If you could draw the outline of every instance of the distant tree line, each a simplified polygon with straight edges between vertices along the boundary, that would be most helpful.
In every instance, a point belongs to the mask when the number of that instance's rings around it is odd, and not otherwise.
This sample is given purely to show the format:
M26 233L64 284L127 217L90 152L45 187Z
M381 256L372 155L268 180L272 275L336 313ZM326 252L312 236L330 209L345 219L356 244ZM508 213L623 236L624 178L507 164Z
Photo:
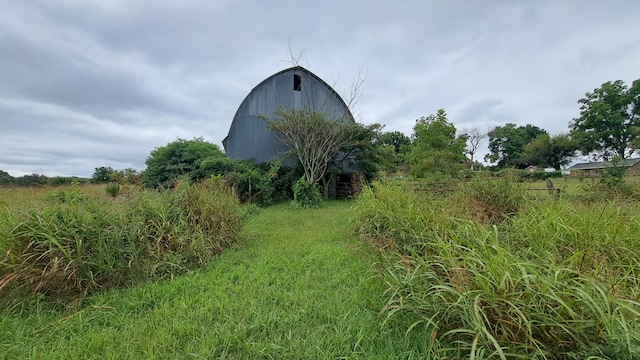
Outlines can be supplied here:
M0 170L0 185L5 186L45 186L52 185L50 186L69 185L75 183L85 183L89 181L89 179L77 177L64 177L60 176L52 177L48 177L44 175L35 173L17 177L11 176L8 172Z

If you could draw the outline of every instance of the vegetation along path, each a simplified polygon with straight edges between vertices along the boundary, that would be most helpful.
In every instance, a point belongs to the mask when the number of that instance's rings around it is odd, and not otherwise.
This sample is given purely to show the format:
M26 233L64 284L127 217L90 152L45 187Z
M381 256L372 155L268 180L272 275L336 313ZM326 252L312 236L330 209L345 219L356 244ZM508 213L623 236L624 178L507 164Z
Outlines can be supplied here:
M418 357L415 346L418 340L404 335L403 326L381 326L377 316L383 305L381 295L384 289L371 269L376 256L350 236L349 202L329 202L322 209L296 210L280 205L264 209L250 219L246 227L242 244L225 252L204 269L173 279L126 290L112 291L92 299L78 311L62 312L46 310L33 305L36 310L24 311L18 306L0 313L0 358L86 358L117 359L128 358L259 359L405 359Z

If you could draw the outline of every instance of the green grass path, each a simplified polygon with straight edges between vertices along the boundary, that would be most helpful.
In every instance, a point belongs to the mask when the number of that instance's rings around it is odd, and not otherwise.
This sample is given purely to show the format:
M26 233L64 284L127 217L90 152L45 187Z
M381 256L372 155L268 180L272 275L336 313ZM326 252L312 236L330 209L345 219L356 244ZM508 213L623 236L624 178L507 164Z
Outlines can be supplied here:
M248 221L242 244L225 252L206 268L175 279L100 295L78 312L64 313L43 310L20 313L19 307L0 313L0 357L10 359L22 358L63 359L89 358L112 359L401 359L417 357L411 345L421 341L414 338L405 337L401 327L382 326L376 316L383 305L381 297L383 287L370 269L375 258L367 248L358 244L350 235L349 202L331 202L321 209L295 210L283 205L266 208Z

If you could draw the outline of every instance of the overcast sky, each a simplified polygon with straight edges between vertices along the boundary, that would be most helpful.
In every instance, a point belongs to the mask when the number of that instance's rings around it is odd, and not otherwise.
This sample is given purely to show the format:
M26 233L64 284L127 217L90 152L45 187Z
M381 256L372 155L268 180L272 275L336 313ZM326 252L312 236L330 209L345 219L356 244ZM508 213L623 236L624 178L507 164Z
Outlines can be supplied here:
M629 85L640 76L640 1L562 0L353 1L139 0L76 1L72 0L26 1L0 0L0 168L14 176L36 173L52 176L91 176L97 166L144 169L146 158L152 150L176 139L199 137L221 146L238 106L254 86L269 76L291 66L290 51L305 66L346 97L356 74L366 75L362 96L354 111L360 123L383 123L388 131L401 131L410 136L415 120L444 108L457 128L474 127L484 130L508 123L537 125L552 134L567 132L569 122L579 114L578 99L607 81L622 80Z

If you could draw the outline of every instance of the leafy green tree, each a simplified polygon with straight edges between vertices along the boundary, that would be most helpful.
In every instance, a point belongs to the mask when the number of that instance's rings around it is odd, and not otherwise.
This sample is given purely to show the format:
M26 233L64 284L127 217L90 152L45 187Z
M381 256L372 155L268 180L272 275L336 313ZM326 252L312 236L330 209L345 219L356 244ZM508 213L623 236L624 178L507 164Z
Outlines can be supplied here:
M379 135L378 140L379 145L387 146L388 145L393 146L395 153L399 155L400 154L408 151L409 147L411 144L411 139L403 133L399 131L395 131L391 132L384 132Z
M499 168L510 167L524 168L529 165L523 157L524 147L538 136L547 134L547 132L539 127L528 124L525 126L516 127L515 123L508 123L503 126L498 126L488 132L489 141L489 153L484 159L496 163Z
M298 111L281 109L277 111L274 118L265 118L268 129L276 133L280 141L290 147L292 152L296 155L304 171L304 178L308 187L302 191L299 184L296 185L297 196L301 199L305 196L312 200L316 199L317 184L325 175L330 164L343 149L358 144L360 130L357 124L341 119L328 120L325 113L305 110ZM309 202L301 201L306 206Z
M571 135L577 141L580 150L584 155L589 154L608 160L615 156L626 158L632 156L636 149L639 137L640 117L640 79L633 81L631 88L627 88L623 81L606 82L577 102L581 104L579 117L574 119L570 125Z
M110 181L111 181L111 177L115 171L112 167L108 167L102 166L103 167L99 167L95 168L94 172L91 179L91 182L96 183L106 183Z
M0 170L0 185L4 185L12 183L14 180L14 178L7 172Z
M396 171L398 167L399 167L406 163L406 156L409 152L411 148L411 139L403 133L398 131L391 132L381 132L376 140L376 144L382 154L381 154L380 158L384 160L384 165L382 166L382 170L390 172Z
M565 134L561 134L556 136L550 136L546 134L541 134L524 147L522 157L526 163L542 167L552 167L556 170L560 170L562 165L567 165L575 155L577 147L569 135Z
M456 137L456 128L447 118L446 112L441 109L436 112L438 113L417 119L414 127L413 142L409 155L410 169L411 174L416 177L441 176L456 176L463 167L463 164L466 158L464 152L466 145L466 138L462 137Z
M146 160L147 167L142 174L142 181L143 185L149 188L170 188L178 178L182 177L195 182L208 177L211 173L206 166L207 162L211 162L218 158L227 158L217 145L207 142L202 138L195 138L191 140L187 140L179 138L165 146L154 149Z
M384 125L376 123L368 125L357 124L354 144L343 149L341 156L347 159L350 167L364 173L366 179L371 180L381 171L392 171L395 167L394 159L396 158L396 154L394 145L385 143L384 140L386 133L383 132Z

